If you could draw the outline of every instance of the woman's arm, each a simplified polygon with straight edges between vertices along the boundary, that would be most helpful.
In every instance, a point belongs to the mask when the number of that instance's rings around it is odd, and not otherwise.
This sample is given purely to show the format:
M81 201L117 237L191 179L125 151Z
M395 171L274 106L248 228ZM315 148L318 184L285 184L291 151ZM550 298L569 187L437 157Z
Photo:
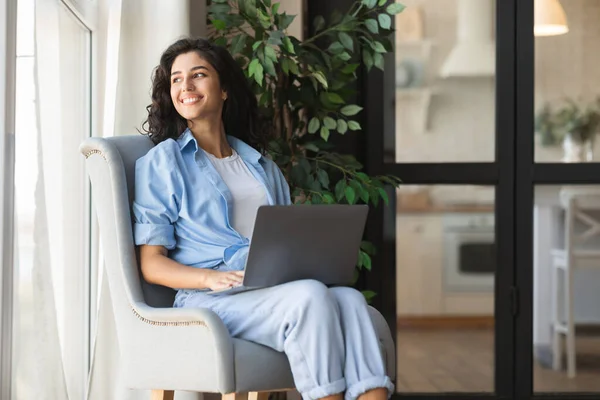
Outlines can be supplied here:
M141 268L144 279L149 283L162 285L176 289L207 289L216 290L232 286L236 286L242 283L243 275L243 271L218 271L210 269L196 268L181 264L169 258L166 247L155 245L142 245L140 248L140 256Z

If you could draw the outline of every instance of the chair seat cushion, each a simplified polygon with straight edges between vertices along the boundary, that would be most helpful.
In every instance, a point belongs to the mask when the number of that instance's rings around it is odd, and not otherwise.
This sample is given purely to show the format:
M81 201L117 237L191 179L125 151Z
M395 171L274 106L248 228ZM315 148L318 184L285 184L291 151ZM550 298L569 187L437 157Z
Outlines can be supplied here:
M288 360L285 354L256 343L239 339L233 338L234 351L235 363L234 361L236 389L237 392L246 392L264 390L264 388L281 389L291 389L295 387Z

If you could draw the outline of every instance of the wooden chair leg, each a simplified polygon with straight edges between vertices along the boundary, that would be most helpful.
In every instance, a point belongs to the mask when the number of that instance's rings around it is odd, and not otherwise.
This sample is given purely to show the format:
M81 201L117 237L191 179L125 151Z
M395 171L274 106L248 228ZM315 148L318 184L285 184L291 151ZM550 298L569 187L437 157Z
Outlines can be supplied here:
M151 400L174 400L174 391L172 390L152 390L151 395Z
M249 392L248 395L248 400L268 400L270 392Z

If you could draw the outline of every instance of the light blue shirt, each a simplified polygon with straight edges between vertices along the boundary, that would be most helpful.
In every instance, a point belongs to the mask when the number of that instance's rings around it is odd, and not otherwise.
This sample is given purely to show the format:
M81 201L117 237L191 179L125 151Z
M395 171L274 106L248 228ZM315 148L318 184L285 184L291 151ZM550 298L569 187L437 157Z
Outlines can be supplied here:
M200 268L218 268L222 270L244 270L249 247L249 239L238 233L230 224L232 213L232 197L230 191L204 152L199 147L191 132L188 128L177 140L168 139L158 144L136 162L135 175L135 196L133 205L134 221L134 239L136 245L161 245L168 249L170 258L182 264ZM232 136L227 136L228 142L237 152L253 175L265 188L269 205L291 205L289 186L277 165L244 142Z

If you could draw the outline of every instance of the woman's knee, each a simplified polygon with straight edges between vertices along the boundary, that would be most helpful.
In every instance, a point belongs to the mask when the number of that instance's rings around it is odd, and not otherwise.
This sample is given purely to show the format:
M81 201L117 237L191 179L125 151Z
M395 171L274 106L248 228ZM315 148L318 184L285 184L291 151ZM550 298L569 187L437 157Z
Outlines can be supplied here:
M328 291L328 288L322 283L316 280L306 279L308 280L301 280L288 283L285 289L289 291L288 294L295 304L303 306L317 305L325 306L329 303L334 304L333 299Z
M354 288L346 287L334 287L329 289L330 293L337 302L341 308L349 306L354 307L366 307L367 305L366 301L362 293Z

